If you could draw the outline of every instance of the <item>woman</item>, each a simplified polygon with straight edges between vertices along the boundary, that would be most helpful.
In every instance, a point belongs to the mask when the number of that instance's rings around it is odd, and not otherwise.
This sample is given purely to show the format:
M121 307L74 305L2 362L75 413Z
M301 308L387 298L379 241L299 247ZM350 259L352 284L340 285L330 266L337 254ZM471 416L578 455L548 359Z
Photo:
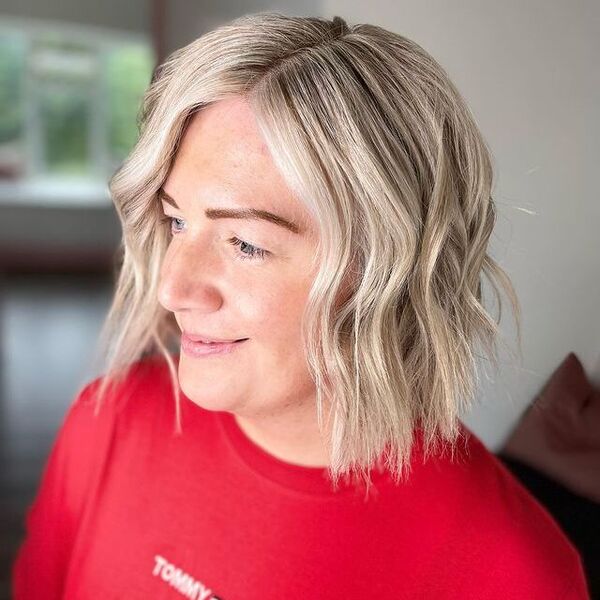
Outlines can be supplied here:
M485 251L495 221L490 154L466 105L440 66L416 43L379 27L261 12L234 20L173 53L157 70L144 99L139 142L111 182L111 193L123 227L123 260L113 302L102 337L108 373L85 386L72 405L53 448L38 495L27 516L27 534L14 567L15 598L194 598L211 599L364 598L587 598L581 558L554 521L457 418L475 394L475 346L482 341L493 359L497 324L482 307L481 274L505 287L518 316L518 304L508 277Z

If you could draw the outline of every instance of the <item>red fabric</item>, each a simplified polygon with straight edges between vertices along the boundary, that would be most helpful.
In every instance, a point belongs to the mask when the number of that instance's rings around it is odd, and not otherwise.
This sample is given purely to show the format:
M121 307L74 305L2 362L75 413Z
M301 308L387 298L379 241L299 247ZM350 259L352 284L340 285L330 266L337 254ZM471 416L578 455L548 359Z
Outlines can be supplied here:
M580 556L549 514L463 424L464 440L454 458L443 453L424 462L417 442L409 481L397 487L386 473L373 473L376 490L365 502L364 492L346 485L334 493L324 477L325 470L289 464L273 457L246 437L230 413L205 411L182 394L182 435L174 430L175 405L165 364L156 358L137 363L121 391L95 415L89 392L100 382L96 379L81 390L66 416L49 457L36 499L26 514L27 533L13 567L14 599L129 599L276 600L302 598L353 599L499 599L590 600Z

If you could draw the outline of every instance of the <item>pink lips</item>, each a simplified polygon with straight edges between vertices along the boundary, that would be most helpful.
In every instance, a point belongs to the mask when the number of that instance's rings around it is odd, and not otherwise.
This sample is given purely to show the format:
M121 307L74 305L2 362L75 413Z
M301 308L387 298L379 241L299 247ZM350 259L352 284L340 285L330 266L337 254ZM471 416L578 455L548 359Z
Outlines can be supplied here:
M189 339L195 342L203 342L228 343L238 341L238 339L229 339L217 338L210 335L200 333L196 334L193 334L186 330L182 329L182 333L186 335Z
M228 354L236 350L238 346L247 340L247 339L231 342L216 342L206 343L192 340L186 333L182 333L181 340L181 348L188 356L196 357L219 354Z

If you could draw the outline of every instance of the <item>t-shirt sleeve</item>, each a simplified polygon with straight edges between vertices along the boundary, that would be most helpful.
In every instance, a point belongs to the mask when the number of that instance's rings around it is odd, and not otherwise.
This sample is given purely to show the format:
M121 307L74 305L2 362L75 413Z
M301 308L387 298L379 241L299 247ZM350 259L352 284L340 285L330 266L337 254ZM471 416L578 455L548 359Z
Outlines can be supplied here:
M95 405L93 393L100 380L96 379L82 388L67 411L47 458L35 499L26 511L25 520L25 536L17 553L12 569L13 599L26 600L40 597L40 590L47 599L61 598L69 560L86 504L96 493L105 459L108 455L113 433L114 409L109 402L103 402L96 415L94 409Z
M576 562L573 571L573 576L570 583L564 593L556 597L556 600L591 600L590 592L586 574L581 556L578 554Z

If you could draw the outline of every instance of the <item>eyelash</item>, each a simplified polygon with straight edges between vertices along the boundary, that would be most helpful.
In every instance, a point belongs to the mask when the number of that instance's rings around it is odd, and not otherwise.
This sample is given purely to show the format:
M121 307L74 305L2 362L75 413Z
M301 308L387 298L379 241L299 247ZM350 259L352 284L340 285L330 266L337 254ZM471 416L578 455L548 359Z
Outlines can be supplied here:
M228 242L235 246L241 246L243 244L248 247L252 248L252 252L249 255L240 251L238 254L239 259L244 260L264 260L269 253L269 252L242 240L236 237L228 238ZM171 236L175 235L172 230L172 221L181 221L181 219L174 217L166 216L160 219L160 223L168 226Z

